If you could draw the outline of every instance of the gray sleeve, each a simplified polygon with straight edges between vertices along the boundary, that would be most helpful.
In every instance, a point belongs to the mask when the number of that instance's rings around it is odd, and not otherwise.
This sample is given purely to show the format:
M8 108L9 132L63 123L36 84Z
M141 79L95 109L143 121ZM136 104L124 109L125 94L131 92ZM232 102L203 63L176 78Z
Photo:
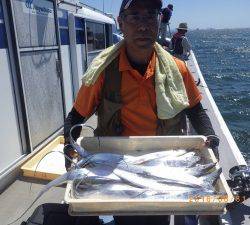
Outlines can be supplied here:
M187 37L183 37L182 44L184 53L185 52L190 52L191 48L191 45L190 45L188 40Z

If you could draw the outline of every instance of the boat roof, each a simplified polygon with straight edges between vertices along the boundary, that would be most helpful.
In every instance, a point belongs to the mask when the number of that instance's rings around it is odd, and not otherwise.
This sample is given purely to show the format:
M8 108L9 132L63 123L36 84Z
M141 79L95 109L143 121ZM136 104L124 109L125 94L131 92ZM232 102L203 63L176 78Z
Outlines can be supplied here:
M110 24L115 25L115 20L107 14L99 10L92 7L90 7L84 4L81 4L82 7L79 9L75 15L75 16L84 18L90 20L98 21L102 23L106 23Z

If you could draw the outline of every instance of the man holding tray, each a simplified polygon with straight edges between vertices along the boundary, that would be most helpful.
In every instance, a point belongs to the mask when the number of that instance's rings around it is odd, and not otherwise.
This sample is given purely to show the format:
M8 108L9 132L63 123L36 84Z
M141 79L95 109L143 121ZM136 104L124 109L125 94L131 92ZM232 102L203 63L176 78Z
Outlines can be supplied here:
M95 131L95 136L147 136L186 135L186 116L187 116L198 134L208 136L210 146L218 158L218 150L219 140L215 135L211 122L202 106L200 102L202 97L190 72L184 62L173 57L168 53L156 42L159 29L159 19L162 2L161 0L123 0L120 10L118 20L120 28L124 35L124 40L113 46L105 50L94 59L83 78L83 84L79 91L78 95L73 107L66 120L64 128L65 144L64 153L71 157L75 153L69 143L69 132L72 126L83 122L95 113L98 115L98 125ZM140 225L165 225L169 224L169 216L134 216L132 217L115 217L116 224L121 225L135 224ZM72 135L76 139L80 136L80 130L76 130ZM66 159L66 168L70 169L70 162Z

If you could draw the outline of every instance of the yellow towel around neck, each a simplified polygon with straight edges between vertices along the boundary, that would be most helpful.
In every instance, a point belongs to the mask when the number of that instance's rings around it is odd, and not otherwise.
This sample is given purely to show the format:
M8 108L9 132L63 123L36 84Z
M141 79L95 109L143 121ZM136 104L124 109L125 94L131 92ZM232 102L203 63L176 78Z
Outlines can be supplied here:
M166 51L157 43L155 43L155 50L157 57L156 61L155 82L156 101L157 107L157 115L159 119L169 119L175 117L179 113L189 106L189 103L185 87L182 76L172 56ZM117 44L106 49L97 56L92 62L83 77L83 82L86 86L90 86L95 83L99 76L112 61L119 55L121 46L125 43L122 41Z

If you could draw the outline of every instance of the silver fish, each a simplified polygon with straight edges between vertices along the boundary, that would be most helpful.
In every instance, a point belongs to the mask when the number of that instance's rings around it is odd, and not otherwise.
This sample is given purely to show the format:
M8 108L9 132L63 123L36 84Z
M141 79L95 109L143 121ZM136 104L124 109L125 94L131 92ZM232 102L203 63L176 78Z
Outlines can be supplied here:
M99 153L91 155L86 156L88 157L83 158L77 163L76 168L80 168L90 163L94 163L103 164L109 163L112 166L121 162L124 162L128 164L133 164L137 165L141 164L150 165L156 165L165 162L162 160L167 159L166 161L173 161L174 164L176 160L182 162L186 159L186 161L193 157L192 162L196 162L195 154L196 153L192 152L187 153L186 150L168 150L170 151L165 151L153 153L151 153L140 156L123 155L110 153Z
M172 167L164 166L164 167L160 165L158 166L147 167L147 168L151 168L157 170L161 170L165 172L166 173L184 174L188 174L197 177L203 176L206 174L213 168L218 164L216 163L209 163L207 164L203 164L205 165L199 164L194 165L196 166L190 167Z
M202 182L202 186L200 186L206 190L213 190L213 187L217 181L219 177L222 172L222 168L218 168L220 169L214 171L209 174L202 177L197 178ZM164 179L159 179L158 182L163 183L169 184L169 182ZM173 184L174 186L177 184ZM192 187L196 188L195 186Z
M202 159L194 152L189 152L179 157L165 157L149 161L145 163L143 163L143 165L148 166L164 165L170 167L186 167L188 168L193 166Z
M192 193L191 191L187 192L186 191L186 190L179 191L175 194L171 191L154 191L150 189L142 188L135 187L127 184L121 183L110 183L112 184L106 183L108 184L101 185L101 184L94 186L84 186L84 188L80 190L75 190L74 196L77 198L94 199L92 198L110 199L110 197L115 198L122 199L120 198L133 199L158 199L173 198L173 196L179 196L186 193ZM213 191L208 192L212 194ZM195 191L198 192L198 190Z
M212 195L215 193L213 189L209 190L202 188L192 188L184 187L180 188L173 185L168 185L169 188L164 190L153 190L150 188L144 188L134 187L127 184L117 183L107 183L103 185L101 184L94 186L89 186L79 190L74 190L74 196L77 198L99 198L99 197L103 199L118 198L120 199L123 198L157 199L163 200L180 199L188 199L198 195L199 196L204 195L209 196L207 195Z
M144 176L150 179L154 179L158 178L163 179L167 182L171 183L187 185L187 186L191 186L202 187L204 184L204 179L206 179L206 177L204 177L198 178L192 175L187 173L185 168L171 167L160 166L154 167L148 167L135 165L125 164L119 163L116 168L127 171L134 174L139 174Z
M78 191L75 196L76 198L95 199L99 198L104 199L110 199L111 197L117 199L145 199L150 200L148 199L155 200L171 200L176 199L185 200L196 199L209 196L216 198L215 194L218 195L214 190L205 190L201 188L190 189L175 191L153 191L149 189L135 187L125 184L117 183L108 184L100 185L92 187L88 187L88 189ZM225 195L225 193L221 193L220 195Z
M186 168L185 171L186 172L189 174L193 175L194 176L199 177L205 175L206 173L217 165L217 163L209 163L207 164L203 164L205 165L199 164L198 164L191 168Z
M115 160L116 165L112 165L113 160L111 159L113 158L108 155L103 155L108 157L107 158L103 157L103 156L98 159L100 159L104 161L96 161L98 158L98 153L95 158L95 156L89 161L91 162L91 166L99 166L100 171L102 170L106 171L105 167L110 167L110 169L114 169L116 168L127 171L134 174L139 174L152 179L158 178L165 179L165 181L171 183L187 185L191 186L202 187L204 182L203 179L205 178L197 178L191 174L190 174L186 171L190 171L194 173L198 173L198 172L194 172L193 168L165 167L165 165L161 165L152 167L148 167L140 165L136 165L128 164L127 162L123 161L119 161ZM210 168L216 164L210 164L204 167L204 169L206 169ZM189 157L196 153L191 153L187 155L189 156ZM108 159L110 159L110 162L108 162ZM201 174L200 170L199 174ZM113 154L110 155L113 156ZM117 157L114 158L117 159ZM94 162L91 161L94 160Z
M123 180L137 187L149 189L157 191L178 191L183 190L187 191L188 188L196 188L194 187L188 187L177 185L170 185L163 181L162 182L152 179L148 179L133 173L118 169L114 169L113 173L119 177ZM211 189L212 187L211 183L212 185L217 180L222 171L221 167L219 170L213 172L204 178L202 180L203 183L202 188L207 189Z
M129 164L123 165L121 164L123 163L119 163L116 167L120 168L124 167L124 169L132 172L141 173L139 172L143 170L146 171L154 171L152 172L158 171L163 172L166 174L172 173L177 174L186 174L191 175L197 177L204 176L206 173L217 165L217 163L212 163L201 165L203 164L197 164L193 167L185 168L187 167L171 167L160 165L152 166L134 165Z
M101 170L98 168L93 168L90 170L89 170L85 168L72 170L62 175L54 180L50 182L46 185L43 188L39 193L38 195L34 201L35 202L45 193L51 188L57 186L61 185L69 181L80 180L88 179L88 177L92 176L96 176L103 177L106 179L115 180L119 181L120 180L117 176L113 174L111 169L107 167L106 168L102 168Z
M111 167L98 166L89 170L85 169L79 169L70 171L64 174L63 175L47 184L40 192L37 197L32 204L33 205L44 193L48 191L51 187L60 185L68 181L81 180L87 179L89 183L91 175L96 176L99 179L105 179L105 181L113 181L120 182L120 179L125 181L137 187L149 189L155 191L185 191L190 190L190 187L178 186L171 185L165 184L163 180L159 181L154 180L145 178L133 173L121 170L116 168L114 169ZM221 173L222 169L220 169L207 176L203 179L204 184L204 188L211 187L211 184L215 182Z
M128 158L124 160L128 163L135 164L142 164L152 160L157 159L164 157L178 157L183 155L188 152L185 150L181 150L181 149L179 150L170 150L157 152L145 154L141 156L137 156L131 159Z
M107 184L94 186L85 188L86 189L79 190L75 190L73 195L77 198L100 198L104 199L117 198L124 198L126 199L135 198L142 195L142 196L147 197L146 192L149 190L142 189L125 184L121 183L116 183L112 184Z
M79 168L83 167L86 163L91 162L106 163L113 164L117 164L122 161L129 164L139 164L147 162L152 160L157 159L164 157L169 157L171 158L180 156L186 154L186 150L167 150L169 151L164 151L146 154L141 156L124 155L109 153L99 153L91 155L89 155L78 162L76 167Z
M81 168L82 167L92 163L93 164L97 163L100 164L110 164L110 166L114 166L119 163L121 162L125 162L127 159L131 161L133 161L134 156L124 156L119 154L107 153L96 153L98 154L89 155L89 156L82 159L77 163L77 167Z

